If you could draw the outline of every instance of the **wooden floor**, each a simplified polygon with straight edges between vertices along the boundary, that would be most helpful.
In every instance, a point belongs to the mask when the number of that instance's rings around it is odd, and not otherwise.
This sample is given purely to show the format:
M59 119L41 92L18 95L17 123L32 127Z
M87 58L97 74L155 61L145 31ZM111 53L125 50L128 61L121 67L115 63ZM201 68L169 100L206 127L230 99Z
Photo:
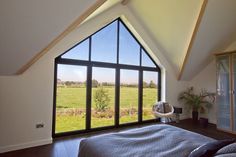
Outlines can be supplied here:
M55 139L54 140L53 144L31 148L15 151L2 154L0 154L0 157L77 157L79 145L81 140L85 137L86 137L108 132L111 132L111 129L110 131L106 131L100 132L84 135L80 135L61 138ZM192 122L189 118L188 120L184 120L177 124L178 123L170 123L170 125L172 125L188 130L213 138L217 139L236 138L236 136L228 133L226 133L216 130L216 126L212 124L209 124L207 128L203 128L200 126L192 123ZM116 132L122 130L120 129L115 129L117 130L112 130L112 132ZM141 126L137 126L134 128L140 127L144 126L143 125ZM131 127L127 128L130 129Z

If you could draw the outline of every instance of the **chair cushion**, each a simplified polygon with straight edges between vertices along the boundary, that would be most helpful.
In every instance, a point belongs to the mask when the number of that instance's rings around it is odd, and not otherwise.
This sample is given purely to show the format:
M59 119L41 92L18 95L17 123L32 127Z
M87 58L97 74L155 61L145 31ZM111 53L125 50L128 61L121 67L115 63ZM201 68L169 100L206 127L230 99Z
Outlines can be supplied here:
M164 111L164 113L168 113L172 111L172 108L169 103L163 103Z

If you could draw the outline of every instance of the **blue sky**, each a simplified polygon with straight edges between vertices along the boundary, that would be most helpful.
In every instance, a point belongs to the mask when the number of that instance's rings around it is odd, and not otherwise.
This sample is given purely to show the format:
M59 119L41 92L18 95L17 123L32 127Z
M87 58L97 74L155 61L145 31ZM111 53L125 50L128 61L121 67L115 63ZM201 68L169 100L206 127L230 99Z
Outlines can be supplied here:
M116 53L117 49L117 21L116 21L106 27L92 36L91 59L93 61L100 61L105 62L116 63L117 61ZM120 25L120 32L119 63L133 65L139 65L140 55L139 50L140 52L140 46L125 27L121 22ZM81 66L63 65L58 65L58 78L64 81L86 81L86 67ZM89 56L89 41L88 39L73 48L61 57L66 58L84 60L88 60ZM114 82L115 76L115 70L107 68L93 68L93 78L101 82ZM121 78L123 74L126 78L123 83L136 83L138 76L138 72L129 70L121 70ZM156 67L144 51L142 49L142 65L152 67ZM146 77L147 81L145 82L150 82L150 80L157 81L156 73L146 74L148 76Z

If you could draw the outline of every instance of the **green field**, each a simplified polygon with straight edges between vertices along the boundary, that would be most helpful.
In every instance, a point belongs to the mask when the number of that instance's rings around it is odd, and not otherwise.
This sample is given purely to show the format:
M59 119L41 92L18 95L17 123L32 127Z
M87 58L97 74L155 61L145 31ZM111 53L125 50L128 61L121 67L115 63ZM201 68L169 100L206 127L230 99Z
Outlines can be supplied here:
M85 120L86 98L86 88L80 88L59 87L57 90L57 105L56 128L56 132L62 132L85 129ZM138 89L134 87L121 87L120 92L120 124L126 123L133 122L137 121L138 101ZM97 88L92 88L92 108L91 127L94 128L98 127L114 125L114 99L115 91L114 87L104 87L107 91L110 99L108 109L104 112L96 112L95 109L94 94ZM157 90L154 88L143 88L143 119L145 120L154 118L151 111L152 105L156 102L157 98Z

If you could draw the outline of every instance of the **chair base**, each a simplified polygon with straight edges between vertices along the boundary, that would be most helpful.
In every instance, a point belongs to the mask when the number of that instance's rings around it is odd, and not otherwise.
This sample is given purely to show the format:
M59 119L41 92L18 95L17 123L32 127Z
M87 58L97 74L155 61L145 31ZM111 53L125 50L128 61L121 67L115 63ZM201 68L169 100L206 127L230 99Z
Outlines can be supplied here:
M172 119L167 117L161 117L160 120L162 123L168 123L172 122Z

